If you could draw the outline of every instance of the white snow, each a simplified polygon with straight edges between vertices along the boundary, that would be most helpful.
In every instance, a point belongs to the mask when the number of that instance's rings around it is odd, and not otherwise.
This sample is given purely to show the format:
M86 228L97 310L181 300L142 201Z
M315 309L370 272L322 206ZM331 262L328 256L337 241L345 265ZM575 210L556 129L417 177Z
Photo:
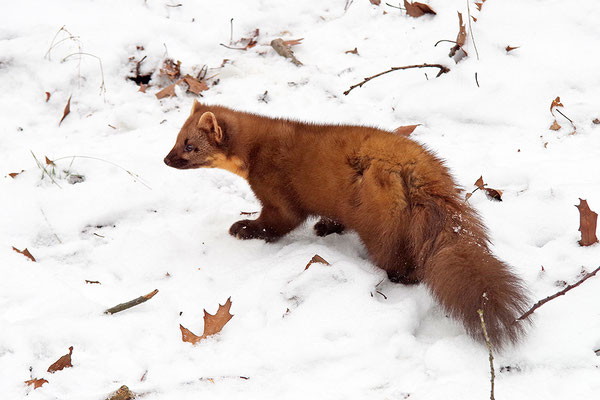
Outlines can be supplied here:
M412 136L446 159L458 182L470 191L480 174L491 187L503 190L503 202L490 201L478 190L469 200L480 211L491 232L495 253L524 278L536 301L561 289L556 281L576 282L583 266L589 272L600 263L600 245L579 247L577 198L587 199L592 210L600 211L600 126L591 122L600 116L599 4L592 0L579 0L576 7L560 1L488 0L480 12L470 3L479 61L469 38L466 49L470 56L456 65L447 55L452 43L434 44L441 39L456 39L459 10L468 21L465 1L425 0L439 14L415 19L392 7L355 0L344 13L345 0L292 2L271 0L205 1L34 0L3 2L0 14L0 389L2 399L103 399L123 384L146 399L484 399L489 397L488 349L467 337L462 327L442 313L423 286L393 285L371 262L355 233L316 238L310 222L274 244L236 240L227 233L242 211L260 211L260 205L242 178L217 170L178 171L162 164L189 112L194 96L184 93L158 101L155 86L142 94L128 77L130 56L146 57L141 70L152 71L168 56L182 61L182 72L194 74L206 63L221 81L204 93L203 101L270 115L304 120L364 124L393 129L401 125L420 124ZM600 360L593 351L600 348L600 277L596 277L536 311L532 328L522 343L496 355L496 399L594 399L600 392ZM212 313L231 296L233 317L221 333L195 346L181 341L180 324L201 335L204 309ZM446 64L452 71L436 79L437 69L397 71L378 78L344 96L343 92L363 78L392 67L426 62ZM304 39L293 51L304 66L298 67L276 54L268 44L273 38ZM93 159L64 158L56 162L56 185L42 175L30 151L41 161L75 155L101 158L140 176L139 180L113 164ZM232 17L235 41L259 27L259 44L247 51L225 49L219 43L228 44ZM561 95L565 114L574 121L578 132L572 136L569 122L557 113L561 131L551 131L550 102ZM109 317L103 310L155 290L160 292L146 303ZM49 375L45 370L73 345L73 367ZM79 39L62 41L44 57L62 25ZM84 183L68 184L63 168L86 177ZM50 381L35 391L23 383L33 376ZM315 253L332 263L303 269ZM58 127L66 103L72 94L71 112ZM36 264L11 249L30 249ZM80 50L100 57L84 56L60 60ZM267 90L269 103L257 100ZM521 47L507 54L506 45ZM7 174L26 170L14 179ZM359 55L344 53L357 47Z

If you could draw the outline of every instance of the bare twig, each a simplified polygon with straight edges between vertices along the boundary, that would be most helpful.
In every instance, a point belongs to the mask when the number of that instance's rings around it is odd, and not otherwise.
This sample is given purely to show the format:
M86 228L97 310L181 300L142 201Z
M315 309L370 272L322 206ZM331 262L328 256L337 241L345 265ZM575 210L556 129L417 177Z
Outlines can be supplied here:
M478 88L479 87L480 87L478 80L478 74L479 73L475 72L475 80Z
M244 48L239 48L228 46L224 44L220 43L220 45L226 48L234 50L239 50L244 51L248 49Z
M399 6L397 6L387 3L385 3L386 5L390 7L395 8L402 10L406 10L405 9Z
M143 303L147 301L153 297L159 292L156 288L155 290L147 294L125 303L122 303L115 306L106 310L104 314L114 314L125 310L135 306Z
M488 334L486 326L484 319L484 314L482 309L480 309L476 312L478 312L484 336L486 343L488 349L489 355L490 368L491 376L490 380L491 386L490 400L494 400L494 388L495 372L493 362L492 345L490 340Z
M233 22L234 18L231 18L230 21L230 40L229 45L232 45L233 43Z
M344 6L344 11L345 13L353 2L353 0L346 0L345 7Z
M523 320L530 316L536 309L540 307L544 304L560 296L565 294L569 291L578 286L588 279L592 277L600 270L600 266L593 271L587 274L582 278L574 284L569 285L562 290L537 302L531 308L515 321L516 322Z
M424 63L424 64L404 66L400 67L393 67L387 71L381 72L372 76L366 78L361 82L357 84L351 86L348 90L344 92L344 95L348 95L350 91L358 87L362 87L366 83L371 80L375 78L393 71L410 69L415 68L428 68L430 67L435 68L439 68L440 70L436 77L438 77L444 73L450 72L449 68L440 64L430 64Z
M449 40L443 39L435 43L434 47L436 47L439 43L444 42L448 42L452 43L457 44L457 42L453 40Z
M466 0L467 4L468 17L470 36L471 34L471 40L473 43L474 48L476 53L477 60L479 60L479 57L477 48L473 34L472 27L472 23L471 25L472 20L470 11L469 0Z
M557 108L555 108L555 110L568 120L569 120L572 125L574 126L574 125L573 121Z

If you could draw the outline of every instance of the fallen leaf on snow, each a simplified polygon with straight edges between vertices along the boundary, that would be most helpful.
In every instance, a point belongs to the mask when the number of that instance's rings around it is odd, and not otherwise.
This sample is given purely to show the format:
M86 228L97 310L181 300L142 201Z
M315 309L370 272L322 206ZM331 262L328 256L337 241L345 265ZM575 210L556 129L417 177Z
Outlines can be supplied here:
M13 246L12 248L14 251L19 253L25 256L31 260L31 261L36 262L35 258L32 255L26 247L23 251L22 249L22 251L18 249Z
M356 46L353 50L351 50L345 51L345 54L353 54L358 55L358 51Z
M474 184L477 188L482 189L484 189L485 184L481 175L476 182Z
M486 195L489 199L495 200L498 201L502 201L502 191L496 189L488 188L484 188Z
M580 225L579 230L581 233L581 239L578 243L582 246L589 246L599 241L596 235L597 220L598 214L590 209L587 200L580 199L580 204L575 206L578 208L580 215Z
M166 97L171 97L175 96L175 86L183 82L183 79L180 80L164 88L155 94L158 100Z
M427 5L419 2L413 2L411 3L406 0L404 0L404 6L408 15L415 18L420 17L426 14L436 15L436 12Z
M514 50L519 48L520 46L513 47L508 45L507 45L505 49L507 53Z
M70 96L66 105L64 109L63 115L59 122L59 127L65 118L70 112L70 106L71 96Z
M106 400L132 400L136 397L134 393L125 385L123 385L115 392L109 396Z
M371 4L375 5L379 5L381 4L381 0L369 0Z
M187 75L183 77L183 81L188 85L188 91L197 95L198 95L203 91L210 89L204 80L199 80L189 75Z
M160 76L168 78L170 81L174 81L178 79L181 73L180 71L181 63L182 62L178 60L176 63L172 58L168 58L164 60L163 65L159 72Z
M421 124L418 124L414 125L402 126L397 128L392 132L395 134L405 136L409 136L416 128L416 127L420 125Z
M69 346L69 353L61 357L54 363L49 367L47 371L51 373L53 373L57 371L59 371L65 368L69 368L73 366L71 362L71 358L73 350L73 346Z
M23 170L17 173L11 173L7 174L12 178L15 179L16 177L17 176L23 172L25 171Z
M327 265L330 265L330 263L328 262L320 256L316 254L312 257L312 258L308 263L305 268L306 271L311 265L315 263L319 263Z
M44 379L33 379L25 381L25 384L29 386L33 386L35 390L36 389L42 386L43 384L48 383L48 381Z
M284 44L287 46L292 46L302 44L301 41L302 43L303 38L299 38L301 39L284 40L283 43Z
M45 92L46 96L46 102L48 102L51 96L51 93L49 92Z
M45 159L46 165L49 165L56 166L55 163L46 156L45 155Z
M557 107L564 107L564 105L562 104L559 96L557 96L552 102L550 108L551 113L554 115L554 108Z
M457 64L460 60L468 55L464 49L462 48L466 41L466 27L464 23L463 24L462 14L458 11L459 25L459 31L457 36L456 43L451 49L449 55L450 58L454 58L454 59ZM459 50L462 52L457 54Z
M232 305L230 296L224 305L220 305L217 311L213 316L204 310L204 331L201 337L194 334L189 330L180 324L180 328L182 335L182 341L196 344L207 337L220 332L226 324L233 316L229 311Z
M558 124L556 120L554 120L553 124L548 128L551 130L556 131L561 129L561 125Z
M600 119L596 118L592 121L592 123L597 125L600 124Z

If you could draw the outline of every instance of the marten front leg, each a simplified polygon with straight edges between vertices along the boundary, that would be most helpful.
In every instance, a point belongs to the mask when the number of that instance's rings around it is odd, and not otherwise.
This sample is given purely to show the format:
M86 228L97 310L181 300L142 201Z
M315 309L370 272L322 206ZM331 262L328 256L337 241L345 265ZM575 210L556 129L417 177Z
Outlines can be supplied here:
M341 234L345 230L345 226L331 219L326 217L322 217L314 226L315 234L322 237L335 233Z
M274 241L294 229L303 222L304 217L296 215L288 210L281 209L280 207L268 206L264 206L258 219L254 220L242 220L235 223L230 227L229 233L239 239L262 239L268 242Z

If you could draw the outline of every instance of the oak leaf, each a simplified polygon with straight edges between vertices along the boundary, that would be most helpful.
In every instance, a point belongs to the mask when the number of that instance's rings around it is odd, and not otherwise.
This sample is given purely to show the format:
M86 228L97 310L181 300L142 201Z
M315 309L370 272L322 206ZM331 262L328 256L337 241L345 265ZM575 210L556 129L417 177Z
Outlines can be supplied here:
M59 127L63 121L70 112L70 107L71 97L73 96L70 96L66 105L64 109L63 115L59 122Z
M31 261L36 262L36 260L32 255L26 247L23 251L22 249L22 251L18 249L13 246L12 248L14 251L23 255L30 259Z
M43 379L37 379L33 378L33 379L25 381L25 384L29 386L33 386L34 389L36 389L42 386L43 384L48 383L48 381L42 378Z
M57 371L59 371L65 368L69 368L73 366L71 362L71 358L73 350L73 346L69 346L69 353L61 357L54 363L49 367L47 371L51 373L53 373Z
M414 2L410 3L408 0L404 0L404 6L408 15L415 18L420 17L426 14L436 15L436 12L427 5L419 2Z
M328 262L320 256L316 254L312 257L312 258L308 263L305 268L306 271L312 264L317 263L321 263L326 265L330 265L330 263Z
M405 136L409 136L420 124L415 125L401 126L397 128L392 132L395 134Z
M578 243L582 246L589 246L599 241L596 235L597 220L598 214L590 209L587 200L582 200L580 197L580 204L575 206L578 208L580 215L580 225L579 230L581 233L581 239Z
M204 331L202 336L198 336L180 324L180 328L182 335L182 341L196 344L207 337L220 332L227 323L233 316L230 312L231 304L231 296L225 303L224 305L219 305L217 312L213 315L210 314L204 309Z

